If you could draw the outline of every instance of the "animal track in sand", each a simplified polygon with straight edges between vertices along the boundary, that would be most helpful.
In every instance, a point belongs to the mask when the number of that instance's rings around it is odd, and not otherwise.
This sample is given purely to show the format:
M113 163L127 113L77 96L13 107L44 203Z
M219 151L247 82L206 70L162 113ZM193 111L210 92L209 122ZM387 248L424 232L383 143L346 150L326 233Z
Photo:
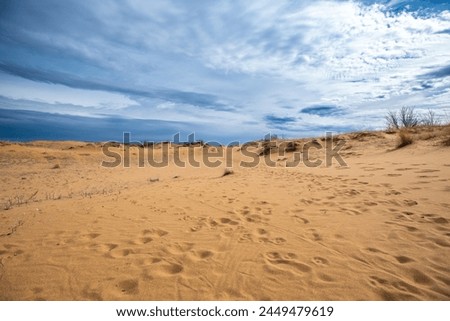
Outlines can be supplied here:
M277 267L286 268L293 270L297 272L309 272L313 269L306 264L303 263L296 260L297 259L297 255L293 253L287 252L289 253L279 252L267 252L265 255L265 259L267 264Z

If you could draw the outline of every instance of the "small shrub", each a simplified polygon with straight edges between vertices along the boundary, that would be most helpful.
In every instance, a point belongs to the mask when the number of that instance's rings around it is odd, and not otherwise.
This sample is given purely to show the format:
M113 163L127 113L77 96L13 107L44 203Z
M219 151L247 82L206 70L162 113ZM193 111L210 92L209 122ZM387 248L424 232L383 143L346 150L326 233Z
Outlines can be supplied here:
M223 172L222 177L227 176L235 173L234 172L233 170L229 168L225 168L224 173Z
M259 156L263 156L271 154L272 151L274 151L278 150L278 148L275 141L264 141L262 144L262 146L259 152Z
M439 122L438 118L436 114L433 110L429 109L428 110L424 115L423 114L421 120L421 124L427 126L434 126L439 125Z
M397 113L393 111L389 111L385 117L387 124L387 128L390 130L395 129L399 129L399 124L397 116Z
M442 141L442 145L448 147L450 147L450 137L447 138Z
M397 130L401 128L410 128L418 126L421 122L419 116L415 111L413 107L402 107L398 113L391 111L389 111L385 117L387 124L388 130ZM432 114L434 118L436 115ZM433 117L433 121L435 120Z
M405 131L400 131L399 134L399 141L397 147L397 148L401 148L411 144L413 143L413 139L411 135Z
M419 119L416 113L412 107L402 107L399 113L399 116L402 126L406 128L413 127L417 126L419 123Z

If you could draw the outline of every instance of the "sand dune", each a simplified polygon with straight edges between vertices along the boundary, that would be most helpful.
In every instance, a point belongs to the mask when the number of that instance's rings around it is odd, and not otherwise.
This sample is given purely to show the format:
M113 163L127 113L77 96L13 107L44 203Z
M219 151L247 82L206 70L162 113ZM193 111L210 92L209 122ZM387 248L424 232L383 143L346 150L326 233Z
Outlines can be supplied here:
M222 176L225 164L213 169L205 166L180 168L174 165L170 156L170 166L162 168L137 167L138 148L131 148L131 167L104 168L99 165L106 158L101 151L101 145L78 142L35 142L23 144L2 143L0 147L1 184L0 199L0 299L5 300L449 300L450 293L450 149L442 144L443 138L426 129L413 131L415 142L411 145L396 150L397 134L381 132L340 135L338 139L347 141L341 152L348 166L307 167L303 164L292 167L293 155L291 150L281 157L270 150L259 157L272 157L277 165L271 168L263 163L255 167L238 166L243 157L239 147L233 148L233 174ZM179 148L184 158L191 151L200 159L206 148L201 146ZM321 158L323 150L315 149L312 156ZM298 140L293 150L307 141ZM317 144L324 144L325 140L317 139ZM254 150L263 148L259 143Z

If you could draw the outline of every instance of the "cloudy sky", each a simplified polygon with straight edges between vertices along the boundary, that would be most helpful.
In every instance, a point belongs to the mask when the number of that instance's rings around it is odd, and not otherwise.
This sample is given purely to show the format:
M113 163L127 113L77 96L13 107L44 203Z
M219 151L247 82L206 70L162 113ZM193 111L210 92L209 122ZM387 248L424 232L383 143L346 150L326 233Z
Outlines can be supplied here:
M269 132L287 137L322 135L326 131L342 132L354 130L383 128L385 111L413 105L419 111L431 108L441 115L450 115L450 3L446 1L188 1L177 0L169 1L90 1L28 0L30 1L0 1L0 139L22 140L45 139L119 140L123 131L131 132L132 138L152 140L170 139L178 131L183 136L195 131L197 139L214 140L225 143L235 140L259 139Z

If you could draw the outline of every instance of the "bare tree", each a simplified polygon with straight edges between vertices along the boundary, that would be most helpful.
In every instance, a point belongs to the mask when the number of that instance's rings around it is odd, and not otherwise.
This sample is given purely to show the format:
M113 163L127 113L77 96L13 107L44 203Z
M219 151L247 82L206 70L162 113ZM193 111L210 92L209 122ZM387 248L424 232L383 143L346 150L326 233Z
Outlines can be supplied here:
M393 111L389 111L385 117L386 119L388 129L399 129L399 124L397 116L397 113Z
M436 114L433 110L429 109L428 110L422 117L421 122L423 125L430 126L434 126L439 124L439 122L438 118Z
M414 127L418 125L419 123L419 119L416 113L412 107L402 107L399 113L399 118L400 121L402 126L406 128L410 127Z

